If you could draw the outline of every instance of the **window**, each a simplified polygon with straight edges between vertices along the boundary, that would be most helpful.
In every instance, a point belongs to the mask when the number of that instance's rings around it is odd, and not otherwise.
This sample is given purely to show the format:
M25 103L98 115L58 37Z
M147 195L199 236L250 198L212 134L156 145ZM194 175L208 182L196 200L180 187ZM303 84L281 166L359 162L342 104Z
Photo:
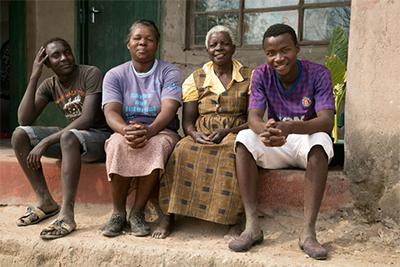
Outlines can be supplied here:
M188 40L189 46L193 47L204 46L205 37L208 30L213 26L220 24L224 25L230 28L234 34L239 47L244 47L257 45L261 44L263 34L270 25L277 23L284 23L292 26L295 30L302 45L313 44L327 44L335 27L340 25L348 35L350 16L350 0L251 0L191 0L189 7L189 16L190 28L188 36Z

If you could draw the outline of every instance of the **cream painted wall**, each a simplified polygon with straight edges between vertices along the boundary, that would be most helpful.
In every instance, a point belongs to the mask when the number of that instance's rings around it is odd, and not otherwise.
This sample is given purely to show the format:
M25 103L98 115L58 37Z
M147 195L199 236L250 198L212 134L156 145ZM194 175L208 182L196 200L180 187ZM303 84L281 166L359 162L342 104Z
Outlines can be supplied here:
M400 1L388 0L353 0L351 22L347 79L346 112L345 122L346 126L345 138L346 172L348 177L354 182L352 190L356 201L356 205L363 209L371 220L382 219L391 219L400 223L400 114L400 39L398 21L398 14L400 10Z

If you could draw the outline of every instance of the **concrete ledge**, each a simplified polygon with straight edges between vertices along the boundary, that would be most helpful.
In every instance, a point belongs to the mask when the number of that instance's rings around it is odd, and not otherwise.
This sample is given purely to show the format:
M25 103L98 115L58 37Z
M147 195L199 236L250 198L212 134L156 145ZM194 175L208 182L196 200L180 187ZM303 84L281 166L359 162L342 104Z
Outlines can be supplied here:
M260 211L267 213L276 210L282 209L300 211L303 209L303 194L304 170L276 170L270 171L262 170L258 193L259 207ZM11 204L23 204L35 202L35 196L16 159L12 150L9 146L0 147L0 203ZM77 203L93 203L100 204L111 203L111 199L110 186L106 176L105 163L96 163L94 164L82 164L81 175L77 196ZM350 190L350 184L341 170L330 170L328 174L328 180L325 194L321 208L321 212L334 212L338 209L350 206L352 202ZM61 162L55 159L43 158L42 163L47 183L54 198L59 202L62 198L60 174L61 168Z

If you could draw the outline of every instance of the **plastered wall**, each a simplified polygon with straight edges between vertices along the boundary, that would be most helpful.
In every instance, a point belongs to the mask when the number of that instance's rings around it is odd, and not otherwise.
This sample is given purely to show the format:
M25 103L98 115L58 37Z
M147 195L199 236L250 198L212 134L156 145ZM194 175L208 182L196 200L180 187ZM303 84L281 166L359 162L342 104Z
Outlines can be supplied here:
M42 43L48 39L54 37L60 37L66 39L74 49L75 19L75 0L58 0L54 1L48 0L31 0L26 2L27 18L27 69L28 79L31 72L33 60ZM48 71L45 67L44 75L42 75L42 79L51 74L51 71Z
M352 191L356 204L365 214L370 221L381 220L388 222L400 223L400 119L400 41L398 15L400 8L400 1L388 0L353 0L350 35L348 69L347 76L346 115L345 122L346 126L345 139L345 168L347 177L353 182Z

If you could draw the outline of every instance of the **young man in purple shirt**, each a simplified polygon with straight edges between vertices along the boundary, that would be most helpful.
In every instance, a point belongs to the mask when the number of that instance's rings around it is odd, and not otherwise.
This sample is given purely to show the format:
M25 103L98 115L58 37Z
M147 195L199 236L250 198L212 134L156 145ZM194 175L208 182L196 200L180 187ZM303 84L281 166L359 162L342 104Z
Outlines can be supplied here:
M333 156L333 148L331 139L329 135L333 127L334 105L330 75L328 70L321 65L307 61L296 59L300 49L294 30L289 26L282 24L275 24L268 28L263 37L263 48L266 55L267 63L260 66L255 70L252 77L248 121L250 129L241 131L236 138L236 163L238 181L246 216L246 227L238 239L232 240L229 244L230 249L239 252L246 251L254 245L263 241L263 233L258 222L257 211L257 187L258 173L257 166L267 169L276 169L293 167L306 169L304 191L304 226L299 238L299 247L310 256L316 259L327 259L327 250L317 241L315 226L318 213L325 189L329 161ZM266 109L268 116L268 122L263 119Z

